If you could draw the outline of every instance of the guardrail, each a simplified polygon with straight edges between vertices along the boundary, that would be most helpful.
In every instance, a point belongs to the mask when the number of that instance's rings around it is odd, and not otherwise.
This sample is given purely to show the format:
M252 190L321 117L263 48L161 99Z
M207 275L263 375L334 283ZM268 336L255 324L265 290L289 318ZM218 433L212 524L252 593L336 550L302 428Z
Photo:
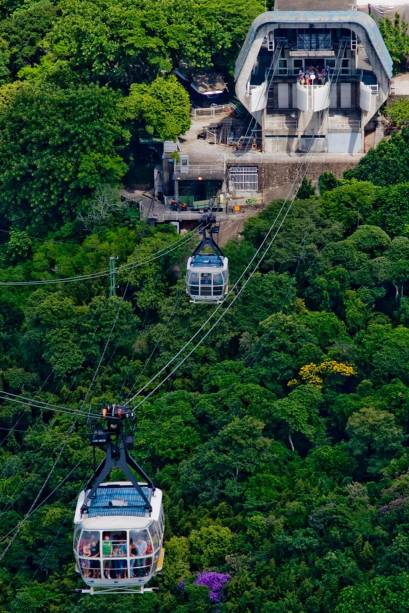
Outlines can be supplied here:
M203 178L207 178L210 176L216 176L214 177L224 176L225 169L225 165L222 159L221 162L207 165L195 164L181 165L177 163L175 164L174 173L176 178L182 177L187 175L196 177L200 180Z
M351 131L355 132L356 131L360 131L361 127L361 123L360 120L349 120L344 122L342 121L331 121L331 117L329 120L329 128L332 132L332 130Z
M234 111L236 107L233 103L222 105L214 105L210 107L199 108L194 108L192 107L191 111L191 115L193 118L208 117L214 117L232 112Z

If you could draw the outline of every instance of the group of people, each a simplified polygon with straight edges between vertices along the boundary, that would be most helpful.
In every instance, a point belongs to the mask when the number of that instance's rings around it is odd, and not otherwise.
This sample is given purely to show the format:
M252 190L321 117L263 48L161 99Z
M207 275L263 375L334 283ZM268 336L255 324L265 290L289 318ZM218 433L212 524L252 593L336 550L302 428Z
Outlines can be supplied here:
M302 85L325 85L328 75L328 73L325 67L318 68L316 67L310 66L306 71L300 70L298 76L299 83Z
M119 535L115 535L111 536L108 532L103 535L102 545L103 569L104 577L108 579L124 579L128 578L127 552L127 540ZM153 553L152 544L141 535L134 539L130 538L129 546L130 568L130 578L149 575L152 563L152 557L143 557ZM81 567L84 577L97 579L101 579L100 554L100 545L98 537L89 539L81 539L79 551Z

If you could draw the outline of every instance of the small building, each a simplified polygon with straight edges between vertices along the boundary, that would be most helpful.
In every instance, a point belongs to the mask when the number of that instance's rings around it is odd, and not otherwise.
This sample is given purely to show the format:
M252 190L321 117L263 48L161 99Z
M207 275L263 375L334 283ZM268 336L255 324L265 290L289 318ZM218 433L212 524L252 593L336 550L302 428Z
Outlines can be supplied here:
M352 3L336 0L277 0L275 11L263 13L252 24L237 60L235 72L237 97L254 119L248 138L253 142L257 141L264 153L287 153L358 154L365 151L365 134L375 129L375 119L379 109L388 97L392 72L392 61L376 23L369 15L349 8ZM307 4L312 10L302 10Z

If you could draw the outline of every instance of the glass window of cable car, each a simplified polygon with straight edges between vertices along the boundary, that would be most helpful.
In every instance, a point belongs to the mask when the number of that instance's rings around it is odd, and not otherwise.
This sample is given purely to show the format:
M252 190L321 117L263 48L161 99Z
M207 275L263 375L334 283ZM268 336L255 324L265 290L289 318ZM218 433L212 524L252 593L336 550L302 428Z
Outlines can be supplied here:
M130 482L103 483L97 488L95 496L89 500L86 513L82 508L85 497L85 491L79 496L75 518L74 549L77 565L77 571L81 573L83 579L90 587L108 589L114 586L142 586L149 581L161 566L158 562L159 557L163 555L162 545L163 537L163 523L162 492L158 489L153 490L142 484L141 488L152 507L151 513L146 509L142 496Z

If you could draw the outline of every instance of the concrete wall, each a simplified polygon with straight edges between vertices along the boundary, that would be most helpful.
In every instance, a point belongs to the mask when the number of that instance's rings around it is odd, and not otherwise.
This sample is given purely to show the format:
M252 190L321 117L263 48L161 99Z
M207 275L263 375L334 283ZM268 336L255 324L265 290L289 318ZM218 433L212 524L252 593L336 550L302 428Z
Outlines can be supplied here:
M329 133L327 137L328 149L328 153L347 153L354 155L361 152L363 146L361 132L341 132L337 133Z
M292 184L304 173L307 167L306 177L316 183L320 175L326 172L331 172L338 177L342 177L343 173L347 170L354 167L358 162L361 156L357 156L354 160L328 160L324 155L322 160L298 159L283 161L270 161L259 163L259 184L262 191L263 198L263 202L267 203L274 199L281 198L285 198L289 196ZM254 166L256 164L248 164Z

